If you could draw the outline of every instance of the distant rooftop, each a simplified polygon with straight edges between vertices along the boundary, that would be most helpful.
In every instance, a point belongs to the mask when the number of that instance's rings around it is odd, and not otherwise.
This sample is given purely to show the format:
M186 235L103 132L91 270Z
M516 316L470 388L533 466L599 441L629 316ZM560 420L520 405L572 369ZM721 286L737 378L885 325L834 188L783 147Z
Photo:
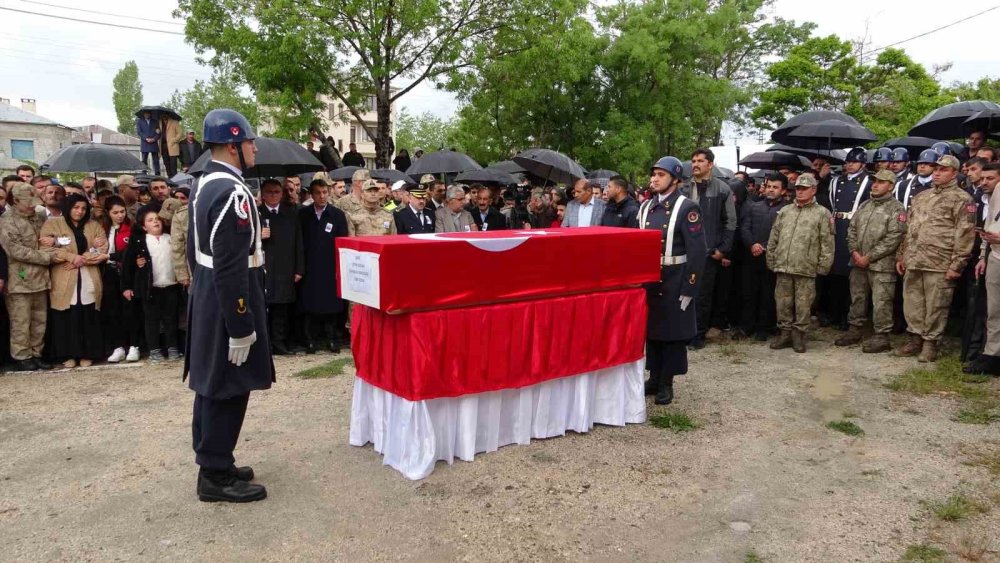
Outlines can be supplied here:
M0 103L0 122L21 123L56 126L68 129L73 129L71 128L36 114L14 106L6 102Z
M76 127L72 137L72 143L77 144L96 142L113 145L140 146L140 138L129 134L121 133L116 130L105 127L98 124L84 126Z

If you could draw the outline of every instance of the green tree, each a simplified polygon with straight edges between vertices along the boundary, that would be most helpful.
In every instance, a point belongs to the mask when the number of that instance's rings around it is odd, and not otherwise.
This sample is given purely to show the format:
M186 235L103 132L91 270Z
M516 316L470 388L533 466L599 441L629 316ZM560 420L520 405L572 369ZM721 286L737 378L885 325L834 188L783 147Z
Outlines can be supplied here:
M236 110L245 116L255 128L259 128L260 118L257 102L250 97L240 93L239 80L230 72L225 69L215 72L207 83L201 80L196 81L191 89L182 92L177 90L162 104L176 111L182 116L185 128L196 131L200 135L205 115L213 109L226 108Z
M116 74L113 80L113 92L112 99L118 121L117 129L120 133L135 134L135 118L134 114L143 104L142 84L139 79L139 70L135 61L128 61Z
M340 101L375 142L378 166L388 167L394 150L391 134L391 105L424 81L435 81L460 68L479 65L522 47L529 39L529 30L522 25L532 14L552 12L548 2L541 0L357 0L316 0L308 3L294 0L226 0L180 0L176 15L186 18L186 36L199 53L213 52L207 61L217 66L230 62L265 103L281 103L279 130L313 122L322 108L317 95L327 95ZM370 94L375 96L377 122L373 125L363 119ZM494 40L501 31L518 28L518 34L505 33L506 41Z
M396 136L395 143L398 149L406 149L412 157L414 150L418 147L427 151L431 151L454 145L455 119L443 119L428 112L418 115L410 114L405 108L399 112L396 125Z
M984 77L975 82L956 82L947 88L946 94L954 99L953 101L987 100L994 101L1000 100L1000 78L994 78Z

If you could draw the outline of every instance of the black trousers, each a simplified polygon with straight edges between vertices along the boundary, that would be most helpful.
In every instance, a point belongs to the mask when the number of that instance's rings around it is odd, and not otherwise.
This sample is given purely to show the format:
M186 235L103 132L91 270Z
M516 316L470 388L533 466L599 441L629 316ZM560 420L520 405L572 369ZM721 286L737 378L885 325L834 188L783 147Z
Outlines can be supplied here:
M762 266L748 264L744 271L744 297L743 330L749 334L769 333L776 327L776 306L774 294L776 281L775 273ZM764 260L763 255L754 260Z
M960 361L972 361L982 355L985 346L986 336L987 302L985 278L976 280L973 275L967 275L964 280L966 288L966 306L963 312L963 319Z
M160 349L160 342L161 324L165 339L165 344L168 349L177 347L177 336L180 307L181 287L178 283L167 287L151 287L150 297L144 301L144 319L146 340L150 350Z
M668 341L647 340L647 360L646 365L651 374L651 378L671 377L686 374L688 370L687 341Z
M846 324L851 302L849 280L849 276L845 275L837 275L831 274L826 277L826 283L828 310L826 312L829 319L835 324Z
M304 343L308 345L311 344L315 345L318 340L322 342L332 342L338 338L338 332L337 328L338 320L344 316L337 314L308 314L304 316L302 324Z
M238 441L247 408L249 393L227 399L213 399L196 394L194 399L192 428L195 462L205 470L224 471L234 467L235 461L233 453Z
M289 343L289 331L295 303L279 304L276 303L268 305L268 309L269 333L271 342L286 345Z
M177 173L177 169L178 157L174 156L164 155L163 160L166 170L168 177L172 177Z
M703 338L710 327L711 323L716 280L720 266L719 262L710 257L706 259L704 269L701 280L699 283L698 292L696 303L697 308L696 313L697 336Z
M155 175L161 175L160 161L160 157L159 152L141 152L143 164L148 168L149 166L149 157L152 156L153 162L153 168Z
M710 318L710 326L721 329L725 329L732 325L734 320L730 319L738 314L737 310L730 310L730 302L733 286L735 267L735 262L731 262L729 267L722 266L719 262L714 289L712 316Z

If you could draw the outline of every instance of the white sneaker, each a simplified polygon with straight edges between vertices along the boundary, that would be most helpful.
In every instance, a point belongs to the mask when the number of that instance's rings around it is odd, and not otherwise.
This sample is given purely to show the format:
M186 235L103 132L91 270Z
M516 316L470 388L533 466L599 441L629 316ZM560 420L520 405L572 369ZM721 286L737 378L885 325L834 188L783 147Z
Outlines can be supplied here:
M126 358L126 352L123 347L119 347L114 350L112 354L107 360L107 362L112 363L116 363L120 362Z
M140 351L138 347L133 346L129 348L129 351L125 359L128 362L135 362L139 361L140 357Z

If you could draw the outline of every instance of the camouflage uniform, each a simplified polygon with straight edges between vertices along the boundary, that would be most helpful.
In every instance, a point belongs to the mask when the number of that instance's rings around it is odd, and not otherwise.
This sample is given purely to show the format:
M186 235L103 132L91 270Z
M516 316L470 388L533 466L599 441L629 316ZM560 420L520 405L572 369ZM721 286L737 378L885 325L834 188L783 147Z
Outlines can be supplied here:
M876 334L889 334L893 324L893 299L896 285L895 256L899 245L906 232L907 215L903 206L890 192L881 198L868 200L861 205L850 222L847 238L849 253L857 252L870 260L868 268L853 266L849 275L851 299L849 322L852 327L861 327L866 319L866 308L869 291L871 292L873 307L873 326Z
M377 207L371 210L363 208L356 212L347 214L348 236L391 235L396 234L395 220L392 214L381 207Z
M783 332L795 329L804 333L809 326L811 306L815 298L815 276L827 274L832 266L834 249L834 233L831 213L814 200L803 206L793 203L782 208L778 213L769 237L766 253L767 267L777 274L775 293L778 326Z
M0 242L8 257L8 277L5 300L10 320L10 353L15 360L22 361L41 357L44 343L48 306L47 297L50 286L49 266L55 259L51 248L40 248L39 237L45 219L33 212L25 217L12 205L0 219ZM32 187L23 183L14 186L10 193L19 198L35 198Z
M334 206L342 210L345 214L348 217L363 210L364 206L358 197L357 197L349 193L333 202Z
M922 338L924 342L936 342L944 331L956 281L945 279L946 271L962 272L969 258L975 238L976 207L969 195L954 182L923 191L913 199L909 217L909 227L896 256L905 266L904 289L904 312L909 332Z
M173 212L172 216L171 235L171 249L172 263L177 281L182 284L190 281L190 274L186 258L186 246L188 226L188 205L184 204Z

